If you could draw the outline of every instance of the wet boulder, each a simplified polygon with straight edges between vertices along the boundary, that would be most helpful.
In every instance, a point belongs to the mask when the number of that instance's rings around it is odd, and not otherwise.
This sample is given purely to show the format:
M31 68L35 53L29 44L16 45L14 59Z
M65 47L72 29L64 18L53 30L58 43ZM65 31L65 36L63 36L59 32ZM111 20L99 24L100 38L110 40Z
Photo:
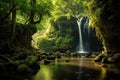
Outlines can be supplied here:
M65 60L65 62L70 62L70 60Z
M102 60L105 56L104 54L100 54L94 58L94 61L97 62L101 62Z
M46 60L44 60L44 63L45 65L50 64L50 61Z
M25 64L20 64L17 68L17 73L24 74L33 73L33 71L30 67Z
M116 63L120 63L120 53L117 53L112 56L112 60Z
M108 58L109 57L103 57L101 61L103 63L109 63Z
M47 59L50 60L55 60L56 56L55 58L55 55L51 55L47 56Z
M37 73L40 68L40 66L37 62L34 62L28 66L33 70L33 73Z

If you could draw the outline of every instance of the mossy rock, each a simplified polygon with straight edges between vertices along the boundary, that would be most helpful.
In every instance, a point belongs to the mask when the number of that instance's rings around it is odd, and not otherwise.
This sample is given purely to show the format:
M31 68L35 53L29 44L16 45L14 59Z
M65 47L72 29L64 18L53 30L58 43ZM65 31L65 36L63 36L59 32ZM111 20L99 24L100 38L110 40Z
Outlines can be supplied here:
M38 58L35 56L31 56L27 57L25 61L22 63L25 64L30 67L33 71L33 73L37 73L37 72L40 68L40 66L37 62Z
M94 61L97 62L101 62L102 60L105 56L104 54L100 54L94 58Z
M36 62L38 59L36 56L29 56L25 59L28 61Z
M33 73L33 71L30 67L25 64L20 64L17 68L17 72L23 74L27 74L30 73L28 74Z
M39 59L35 56L29 56L21 63L28 65L28 66L38 61L36 60Z
M9 71L13 73L15 72L13 71L16 71L18 64L17 64L14 62L6 62L4 63L0 63L0 71Z
M61 58L62 56L61 55L57 55L57 58Z
M108 57L103 57L101 62L104 63L108 63L109 61L108 62Z
M20 52L16 54L12 59L14 60L19 59L17 60L22 60L26 59L27 55L28 54L24 52Z
M29 66L33 71L34 74L36 74L40 68L40 65L36 62L34 62L30 65Z
M45 55L41 55L40 59L46 59L48 57Z
M109 57L108 60L109 63L113 63L114 61L112 57Z
M55 58L55 55L50 55L46 58L49 60L55 60L56 56Z
M0 71L5 71L5 64L4 63L0 63Z
M51 63L50 62L49 60L44 60L44 64L46 65Z
M113 61L116 63L120 63L120 53L115 53L112 57Z

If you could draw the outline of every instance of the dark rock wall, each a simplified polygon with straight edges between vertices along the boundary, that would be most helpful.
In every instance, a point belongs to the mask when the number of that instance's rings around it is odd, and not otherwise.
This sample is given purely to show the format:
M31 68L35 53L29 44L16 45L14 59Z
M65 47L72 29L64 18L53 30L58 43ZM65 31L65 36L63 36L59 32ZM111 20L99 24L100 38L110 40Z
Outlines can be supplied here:
M107 52L105 51L110 52L119 52L120 50L120 41L119 43L120 39L120 21L119 23L120 17L120 1L116 0L94 0L93 4L92 2L90 9L89 7L89 14L92 14L91 15L90 17L90 15L89 16L91 20L91 25L95 26L96 30L96 34L101 41L101 42L103 45L104 51Z

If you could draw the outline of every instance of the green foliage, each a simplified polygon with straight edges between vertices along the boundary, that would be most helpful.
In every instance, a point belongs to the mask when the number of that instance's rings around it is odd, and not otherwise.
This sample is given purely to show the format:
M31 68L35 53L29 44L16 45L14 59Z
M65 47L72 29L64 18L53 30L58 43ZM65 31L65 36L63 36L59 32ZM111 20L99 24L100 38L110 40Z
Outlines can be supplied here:
M74 15L75 16L81 14L83 11L81 0L57 0L53 1L55 7L53 13L52 11L53 15L59 15L63 14Z
M114 63L116 61L112 58L114 57L109 57L108 60L109 63ZM119 62L119 61L118 60L118 62Z
M31 0L20 0L22 1L16 0L8 0L10 1L6 0L1 0L0 3L1 8L0 6L0 13L1 11L0 15L2 16L0 19L4 18L9 12L12 8L13 4L14 3L16 7L17 12L16 16L17 16L16 20L17 18L17 22L24 24L28 23L26 24L28 24L29 19L30 15L30 11L34 12L35 14L33 16L35 21L39 20L39 18L43 17L44 18L46 16L50 16L51 14L50 10L53 8L52 2L49 0L35 0L36 3L35 4L31 4L30 1ZM9 15L10 17L10 14Z
M8 0L0 0L0 23L1 23L3 19L6 15L6 13L7 15L10 7L9 3L10 4L10 2L9 2L10 0L8 2L6 1ZM7 23L9 22L8 20ZM6 18L6 20L7 20L7 19Z
M35 56L29 56L25 59L25 63L28 65L31 65L37 61L39 59Z
M56 46L59 48L64 48L62 49L68 48L66 49L71 48L71 44L73 39L71 38L73 37L67 36L63 37L58 37L56 41Z
M76 34L77 27L76 24L76 18L72 16L59 15L59 16L55 18L51 18L50 21L49 25L44 34L43 33L39 39L38 37L38 41L36 38L37 42L38 48L42 49L46 51L55 51L60 50L60 51L64 50L64 51L68 49L74 48L74 47L76 43L75 43L76 41L75 40L77 32Z
M55 43L54 44L54 39L52 40L46 39L48 38L44 39L45 38L41 39L40 38L38 45L40 46L38 47L44 50L49 52L50 51L54 51L54 47Z

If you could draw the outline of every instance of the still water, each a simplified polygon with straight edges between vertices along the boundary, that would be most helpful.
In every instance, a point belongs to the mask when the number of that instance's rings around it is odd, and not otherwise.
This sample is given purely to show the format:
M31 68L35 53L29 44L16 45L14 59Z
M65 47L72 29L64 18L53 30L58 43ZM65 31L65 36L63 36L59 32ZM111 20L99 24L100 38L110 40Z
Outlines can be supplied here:
M94 62L92 58L63 58L61 59L56 59L56 60L51 62L49 65L45 65L41 63L41 68L38 73L34 76L33 76L32 80L119 80L120 78L120 69L118 65L114 65L108 64L104 65L104 67L101 66L101 63L98 63Z
M120 67L117 63L117 65L107 64L105 64L103 68L101 65L101 63L97 63L93 61L93 58L60 58L62 59L58 59L51 61L51 63L47 65L44 65L43 62L40 62L40 65L41 67L37 74L33 76L19 75L9 74L9 73L4 75L3 73L0 73L0 80L120 80Z

